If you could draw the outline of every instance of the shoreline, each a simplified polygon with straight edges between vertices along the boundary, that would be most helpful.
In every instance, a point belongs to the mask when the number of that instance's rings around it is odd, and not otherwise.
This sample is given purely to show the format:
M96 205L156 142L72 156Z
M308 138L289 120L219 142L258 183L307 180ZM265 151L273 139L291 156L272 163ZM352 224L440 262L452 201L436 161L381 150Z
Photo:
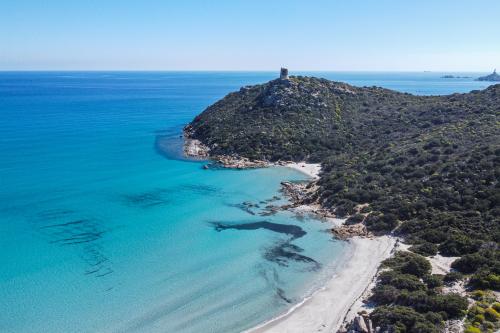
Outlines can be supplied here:
M290 162L292 163L287 163L282 166L293 169L302 173L306 175L315 180L319 179L319 175L321 171L321 166L320 164L316 164L303 162Z
M285 312L273 318L243 332L248 333L275 333L336 332L347 323L353 320L359 311L366 308L363 302L368 296L374 284L382 261L391 256L397 246L396 238L387 235L378 237L366 237L358 236L350 237L346 240L349 244L347 251L338 262L338 266L333 275L325 282L323 286L293 306ZM306 175L314 182L318 180L321 172L321 164L317 164L302 162L291 162L271 163L263 161L256 162L245 159L230 157L224 157L217 160L226 167L243 168L278 166L293 169ZM190 139L189 144L190 148L184 150L185 155L209 157L209 149L198 141ZM332 227L341 227L346 220L329 217ZM301 205L294 209L309 211L316 213L316 209L310 205Z
M363 305L362 299L372 284L379 269L380 263L391 255L396 243L396 239L388 235L374 238L366 238L356 237L349 239L351 251L342 259L342 263L334 275L326 282L324 286L302 301L295 305L285 313L244 332L249 333L273 333L336 332L342 325L359 311Z

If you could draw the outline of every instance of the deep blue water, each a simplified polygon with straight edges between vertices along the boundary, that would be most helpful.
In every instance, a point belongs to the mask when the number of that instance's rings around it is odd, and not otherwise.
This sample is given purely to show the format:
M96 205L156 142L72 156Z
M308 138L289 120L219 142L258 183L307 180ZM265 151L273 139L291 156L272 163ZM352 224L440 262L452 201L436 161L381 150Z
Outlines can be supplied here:
M307 217L301 218L286 212L266 216L264 206L285 201L265 201L277 196L281 180L304 180L305 176L285 168L240 171L228 170L202 170L203 163L176 159L175 144L183 126L207 106L240 86L264 82L275 77L274 73L194 72L0 72L0 274L0 332L156 332L236 332L249 328L282 312L316 288L332 273L347 247L329 236L324 223ZM485 88L488 84L470 79L440 79L441 73L330 73L310 74L362 86L378 85L416 94L444 94ZM158 150L158 141L173 148L166 153ZM260 205L248 209L243 202ZM240 230L237 225L253 223ZM301 260L289 259L291 252ZM231 229L217 228L221 223Z

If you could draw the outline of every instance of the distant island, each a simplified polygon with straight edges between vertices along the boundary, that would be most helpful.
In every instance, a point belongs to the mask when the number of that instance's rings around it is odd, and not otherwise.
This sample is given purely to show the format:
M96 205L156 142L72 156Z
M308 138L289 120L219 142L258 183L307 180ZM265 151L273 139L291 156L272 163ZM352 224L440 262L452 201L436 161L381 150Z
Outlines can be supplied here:
M445 76L441 76L441 78L452 79L470 78L472 77L468 76L461 76L447 75L443 75Z
M294 162L320 163L322 168L318 178L305 186L286 184L285 190L292 194L293 206L308 205L323 216L333 216L346 219L343 225L331 229L335 236L344 239L354 235L377 238L381 235L391 235L408 244L383 263L384 271L377 276L377 283L366 300L375 305L375 309L349 309L356 315L345 323L344 332L373 332L373 327L379 327L379 332L422 332L433 333L465 326L469 332L497 330L500 306L492 291L500 291L500 198L498 184L498 166L500 162L500 130L497 118L500 112L500 85L493 85L481 91L443 96L418 96L377 87L360 87L313 77L291 76L283 69L280 78L263 84L244 87L210 106L185 127L185 138L196 147L189 150L209 157L228 167L258 167ZM491 81L499 77L495 72L484 79Z
M495 69L492 74L484 76L478 78L477 81L482 81L499 82L500 80L500 76L498 73L497 75L496 69Z

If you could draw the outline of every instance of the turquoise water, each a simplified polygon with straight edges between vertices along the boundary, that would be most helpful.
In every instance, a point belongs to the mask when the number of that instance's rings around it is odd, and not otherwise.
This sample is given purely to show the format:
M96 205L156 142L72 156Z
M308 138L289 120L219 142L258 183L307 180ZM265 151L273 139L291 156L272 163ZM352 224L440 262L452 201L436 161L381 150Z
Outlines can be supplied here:
M281 180L305 180L305 176L292 170L281 168L239 171L202 169L203 162L186 161L178 156L178 138L182 127L207 106L240 86L264 82L274 77L276 73L186 72L2 72L0 76L0 255L0 332L237 332L251 327L284 311L315 289L332 273L347 247L344 243L332 240L321 221L284 212L268 215L264 206L285 202L278 190ZM357 85L378 85L419 94L438 94L469 91L486 87L487 83L464 79L440 79L441 73L345 73L314 73L312 74Z

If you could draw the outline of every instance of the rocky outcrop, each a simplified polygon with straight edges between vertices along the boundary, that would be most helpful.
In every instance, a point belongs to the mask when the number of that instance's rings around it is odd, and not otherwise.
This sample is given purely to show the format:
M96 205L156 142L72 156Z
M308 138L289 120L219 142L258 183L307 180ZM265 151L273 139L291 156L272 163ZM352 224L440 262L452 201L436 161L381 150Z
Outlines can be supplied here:
M195 139L185 138L184 143L183 151L185 156L189 157L200 158L208 158L209 156L209 148L201 143L201 141Z
M282 181L284 182L281 182L282 189L281 190L285 195L289 197L295 207L296 206L301 205L307 197L309 193L307 189L307 183L294 183L286 181Z
M187 126L184 128L183 135L184 143L183 148L183 152L186 157L197 158L208 158L210 150L209 147L204 144L199 140L192 137L193 130L191 126Z
M373 324L369 317L368 313L366 311L362 311L355 317L353 321L346 325L346 327L339 329L337 333L376 333L380 332L380 328L373 328Z
M186 157L208 159L212 159L219 166L226 168L242 169L267 167L270 165L268 162L259 160L252 160L248 158L235 155L219 155L211 156L210 152L211 150L208 146L204 144L199 140L192 137L193 131L192 126L189 125L184 128L183 138L184 136L184 141L183 152ZM208 169L210 165L205 165L204 168Z
M224 155L220 156L216 156L212 158L223 167L226 168L240 169L259 168L268 167L269 163L265 161L257 160L252 160L247 158L235 156L227 156Z
M331 229L332 234L337 238L343 240L351 238L355 236L366 237L373 237L373 234L369 232L364 224L358 223L359 224L347 225L342 225L342 226Z

